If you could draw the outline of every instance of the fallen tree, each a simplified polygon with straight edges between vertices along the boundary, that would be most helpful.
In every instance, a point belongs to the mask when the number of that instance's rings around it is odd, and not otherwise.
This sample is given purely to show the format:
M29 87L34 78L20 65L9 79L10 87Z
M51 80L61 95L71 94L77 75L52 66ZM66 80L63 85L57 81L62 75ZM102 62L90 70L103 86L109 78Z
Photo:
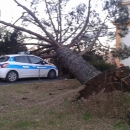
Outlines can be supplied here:
M24 10L24 11L21 17L13 23L10 23L0 20L0 23L26 33L30 35L30 38L37 39L38 41L37 45L41 45L44 50L45 54L43 57L53 57L58 56L66 68L78 79L81 84L85 84L91 79L96 76L100 74L100 71L95 68L84 60L82 57L82 55L90 51L94 48L98 47L98 50L101 50L102 46L98 46L97 38L101 37L106 36L108 29L107 22L112 16L118 19L118 23L120 22L119 19L121 16L121 23L125 22L128 17L128 11L125 7L120 4L120 0L110 0L110 2L106 1L105 6L102 11L108 10L108 14L103 18L105 19L100 19L99 14L95 9L97 5L92 8L91 0L86 4L81 3L77 7L72 9L71 11L67 12L69 14L64 14L66 10L65 10L68 0L59 0L55 1L49 0L33 0L30 4L30 8L25 6L16 0L14 1L17 5ZM39 13L37 8L44 2L45 8L45 17L47 14L47 19L39 17ZM22 23L21 26L16 25L20 19ZM34 26L38 28L38 33L32 28ZM28 27L29 23L33 25L29 30ZM72 51L76 45L76 49L77 53ZM78 47L82 47L82 49L78 49ZM94 4L95 0L93 0ZM101 0L97 2L101 2ZM119 5L117 8L117 4ZM81 42L85 40L85 42ZM119 12L122 11L122 13Z

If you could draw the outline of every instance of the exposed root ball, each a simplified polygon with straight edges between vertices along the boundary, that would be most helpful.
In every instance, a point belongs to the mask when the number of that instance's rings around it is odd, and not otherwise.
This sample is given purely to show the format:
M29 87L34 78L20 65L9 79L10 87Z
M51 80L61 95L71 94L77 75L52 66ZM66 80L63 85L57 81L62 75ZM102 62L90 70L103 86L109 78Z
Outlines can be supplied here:
M119 68L108 70L98 75L90 80L85 84L86 86L83 90L79 91L80 95L79 97L81 98L84 97L82 98L87 98L91 95L96 94L100 92L107 92L107 93L117 90L123 92L130 92L130 69L127 67L122 67L120 68Z

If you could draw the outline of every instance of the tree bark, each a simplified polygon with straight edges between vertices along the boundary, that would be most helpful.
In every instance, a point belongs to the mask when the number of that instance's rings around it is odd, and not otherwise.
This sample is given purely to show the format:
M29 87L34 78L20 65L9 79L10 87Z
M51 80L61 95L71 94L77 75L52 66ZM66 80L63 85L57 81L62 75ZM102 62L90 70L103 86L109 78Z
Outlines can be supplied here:
M64 65L73 75L74 73L74 76L78 79L81 84L85 84L87 81L101 73L100 71L95 68L87 62L79 55L74 52L68 48L66 47L61 47L63 48L59 48L56 50L57 54Z

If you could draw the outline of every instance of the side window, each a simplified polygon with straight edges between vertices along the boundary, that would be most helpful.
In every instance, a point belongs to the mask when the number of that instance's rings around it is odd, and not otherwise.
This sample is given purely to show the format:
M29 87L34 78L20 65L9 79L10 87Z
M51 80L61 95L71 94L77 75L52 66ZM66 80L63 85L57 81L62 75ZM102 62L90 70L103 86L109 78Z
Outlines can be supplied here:
M11 57L5 56L4 57L0 57L0 62L4 62L9 60L8 59Z
M41 61L41 59L37 57L33 56L29 56L29 60L30 58L31 63L36 64L40 63Z
M17 62L25 63L29 63L29 61L27 57L28 56L17 56L13 58L15 59L14 60Z

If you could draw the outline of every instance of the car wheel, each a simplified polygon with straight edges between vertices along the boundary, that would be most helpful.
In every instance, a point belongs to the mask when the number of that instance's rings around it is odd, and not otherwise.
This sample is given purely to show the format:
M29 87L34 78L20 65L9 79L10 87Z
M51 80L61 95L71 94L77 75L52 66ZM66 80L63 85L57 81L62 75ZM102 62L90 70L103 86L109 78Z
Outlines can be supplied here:
M6 80L9 82L13 82L17 81L18 77L18 75L16 71L10 71L7 73Z
M48 78L51 79L57 78L56 77L56 71L54 70L50 70L48 74Z

